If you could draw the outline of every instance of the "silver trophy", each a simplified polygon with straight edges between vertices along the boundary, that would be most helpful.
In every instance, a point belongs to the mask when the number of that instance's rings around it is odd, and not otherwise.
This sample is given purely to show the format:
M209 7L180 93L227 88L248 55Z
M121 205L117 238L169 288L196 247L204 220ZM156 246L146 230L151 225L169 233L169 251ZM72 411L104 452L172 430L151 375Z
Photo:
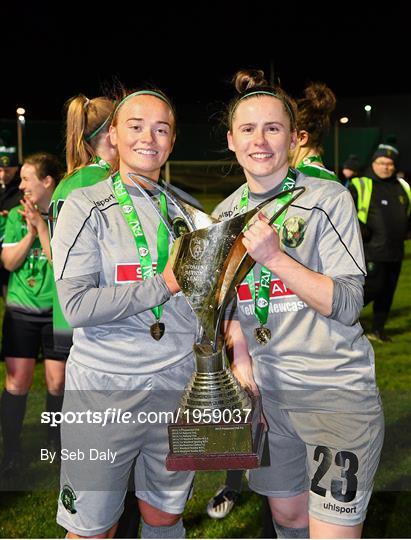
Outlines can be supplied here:
M255 262L247 253L242 243L243 230L258 212L269 207L280 196L293 191L293 197L276 209L270 220L271 225L305 189L298 187L282 192L249 211L238 215L226 221L220 222L179 199L170 189L149 180L144 177L139 177L144 182L160 190L178 210L189 232L177 237L171 226L161 217L174 241L169 261L171 262L176 279L199 324L194 350L195 360L195 370L181 397L177 422L169 425L170 452L167 458L166 465L169 470L195 470L248 469L260 466L263 438L263 430L259 400L250 395L247 389L243 389L230 369L220 328L228 304L235 294L235 288L252 268ZM135 183L142 193L151 200L143 188Z

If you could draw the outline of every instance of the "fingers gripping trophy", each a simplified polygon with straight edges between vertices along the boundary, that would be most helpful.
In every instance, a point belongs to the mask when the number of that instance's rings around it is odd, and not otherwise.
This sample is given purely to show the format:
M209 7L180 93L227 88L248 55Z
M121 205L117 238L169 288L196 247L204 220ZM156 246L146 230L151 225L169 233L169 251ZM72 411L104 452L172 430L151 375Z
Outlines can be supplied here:
M174 193L163 185L155 184L180 212L183 227L179 226L179 232L189 231L177 238L175 232L165 223L170 235L175 239L170 258L176 280L198 320L198 330L194 351L196 368L182 395L174 423L168 425L170 450L166 463L168 470L201 470L246 469L258 467L261 461L264 428L262 423L259 401L242 388L229 367L220 330L222 320L228 304L235 293L235 288L245 277L255 263L247 254L242 242L242 232L252 218L260 211L273 203L274 213L270 220L271 225L302 192L305 188L292 188L286 203L279 203L277 195L250 211L242 213L227 221L219 222L177 198ZM148 179L142 178L147 183L151 183Z

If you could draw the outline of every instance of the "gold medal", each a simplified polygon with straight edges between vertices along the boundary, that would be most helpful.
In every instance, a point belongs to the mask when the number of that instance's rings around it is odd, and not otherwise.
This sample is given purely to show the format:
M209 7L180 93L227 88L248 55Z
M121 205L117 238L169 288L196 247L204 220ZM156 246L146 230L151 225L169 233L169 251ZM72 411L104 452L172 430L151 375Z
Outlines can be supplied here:
M257 342L262 345L266 344L270 341L271 337L271 332L267 327L261 326L259 327L254 329L254 334Z
M158 341L163 337L165 330L165 324L157 321L150 327L150 333L153 338L154 339Z

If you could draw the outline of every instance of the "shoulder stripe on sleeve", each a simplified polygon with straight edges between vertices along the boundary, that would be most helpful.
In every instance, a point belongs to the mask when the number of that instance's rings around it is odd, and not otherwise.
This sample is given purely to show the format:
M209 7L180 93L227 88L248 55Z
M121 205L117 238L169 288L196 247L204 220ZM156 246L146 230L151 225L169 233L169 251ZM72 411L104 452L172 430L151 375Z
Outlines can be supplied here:
M114 206L118 205L118 202L114 202L114 203L103 209L98 209L97 206L93 206L90 210L89 214L83 223L72 244L68 250L67 253L63 267L59 279L63 279L63 276L68 259L69 255L82 231L87 222L90 218L93 211L94 210L96 209L102 212L103 212Z
M297 208L298 208L309 211L316 210L320 211L324 213L328 221L338 237L340 241L347 253L354 263L356 267L360 270L364 277L366 276L366 272L360 267L348 248L342 239L340 235L326 211L320 207L314 206L310 208L301 206L299 205L293 204L290 206Z

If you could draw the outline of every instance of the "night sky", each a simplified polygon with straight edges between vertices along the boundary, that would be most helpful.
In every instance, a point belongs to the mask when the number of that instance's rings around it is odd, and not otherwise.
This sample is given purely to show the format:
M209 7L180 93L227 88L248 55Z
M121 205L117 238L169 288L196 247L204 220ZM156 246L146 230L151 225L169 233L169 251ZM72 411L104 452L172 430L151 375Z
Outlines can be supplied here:
M387 94L411 93L407 71L409 66L408 18L390 6L386 6L387 13L349 8L346 3L335 3L322 12L317 3L297 8L278 8L278 3L265 0L246 4L223 2L216 3L198 2L183 10L178 2L165 9L158 3L151 1L149 7L141 8L140 1L133 2L134 9L130 11L125 2L115 2L110 10L91 3L57 2L47 9L43 3L32 3L31 8L20 3L13 10L6 8L1 12L1 52L2 56L0 118L14 118L17 104L26 107L28 120L61 120L63 104L70 97L82 91L91 98L112 87L116 79L131 88L147 82L156 84L171 96L184 117L185 105L199 104L207 116L209 104L227 101L234 93L229 81L238 68L263 68L268 78L272 74L295 98L301 95L305 84L312 80L323 80L334 90L338 98ZM184 118L194 123L196 118Z

